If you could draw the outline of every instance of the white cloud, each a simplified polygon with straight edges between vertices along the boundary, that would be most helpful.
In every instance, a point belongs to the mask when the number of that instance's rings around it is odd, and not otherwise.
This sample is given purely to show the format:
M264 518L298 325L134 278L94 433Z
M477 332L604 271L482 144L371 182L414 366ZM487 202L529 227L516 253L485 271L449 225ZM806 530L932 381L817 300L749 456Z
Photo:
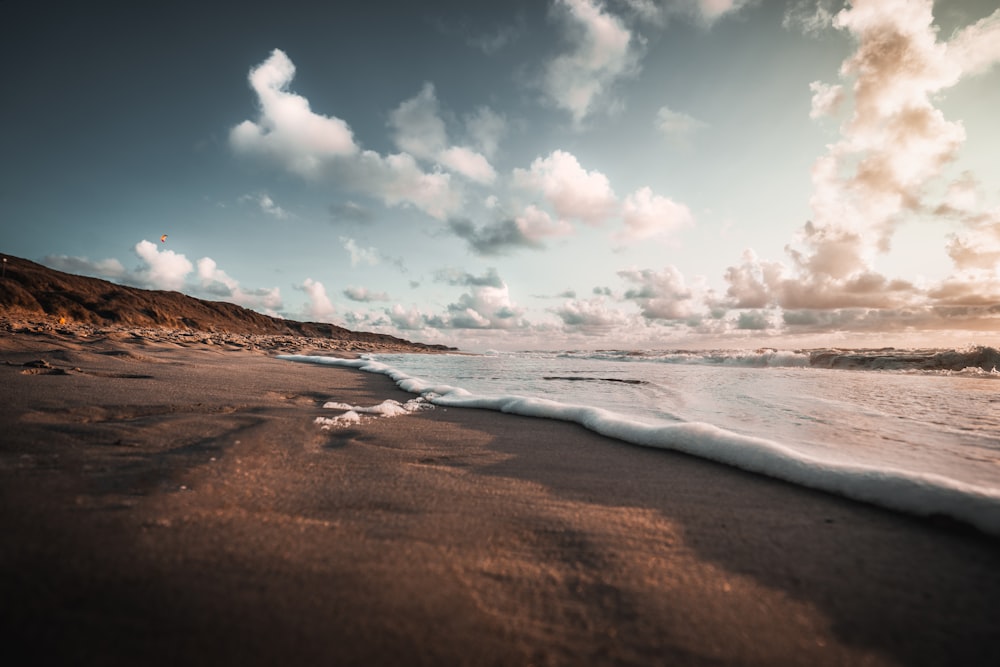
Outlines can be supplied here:
M622 215L624 230L615 235L618 240L630 242L657 236L666 236L682 228L694 224L694 218L687 206L675 202L665 197L655 195L649 187L643 187L628 196L622 205Z
M219 268L213 259L205 257L196 261L198 278L200 282L200 293L225 300L247 308L262 308L270 312L278 311L282 306L282 299L279 288L263 288L251 291L244 290L237 281Z
M948 56L965 74L976 75L985 73L1000 61L1000 7L990 15L956 33L948 44Z
M572 299L567 301L561 306L552 310L562 321L568 327L588 329L593 328L601 329L625 325L628 321L628 317L619 310L609 307L605 298L600 296L589 299Z
M317 177L323 164L333 158L355 155L358 150L351 130L343 120L313 113L307 99L287 90L295 74L295 66L283 51L276 48L265 62L250 70L249 81L259 100L260 115L257 121L245 120L231 130L229 140L234 149L240 152L265 154L278 160L292 171L310 178Z
M141 285L155 289L174 290L180 290L184 285L186 277L195 269L192 264L183 254L179 254L170 249L160 251L155 243L144 240L135 245L134 250L137 255L146 265L135 272L134 277Z
M632 34L618 17L608 13L603 3L590 0L557 0L554 5L566 31L566 37L572 42L571 50L558 56L549 63L544 73L542 85L546 95L556 106L570 113L577 126L594 111L596 105L607 97L611 88L619 79L638 73L638 51L640 39Z
M694 291L687 285L684 277L675 266L667 266L661 271L630 269L618 271L618 276L638 287L626 291L624 299L633 301L640 307L643 317L650 320L691 320L700 317L703 312L703 306Z
M326 290L323 284L310 278L306 278L301 285L295 286L295 289L305 292L307 294L308 300L304 311L305 315L315 321L330 321L336 313L335 308L327 295Z
M287 90L296 69L284 51L275 49L265 62L250 71L250 82L259 99L260 113L256 122L247 120L231 129L229 139L231 146L236 153L262 155L277 162L290 171L310 180L333 179L340 186L382 199L389 206L411 205L438 219L444 219L459 207L460 197L453 187L448 174L438 171L424 172L408 152L385 156L370 150L363 150L355 143L352 131L344 120L312 112L308 99ZM403 137L417 153L425 149L410 131ZM424 143L428 145L439 140L432 132ZM420 120L419 107L412 115ZM482 177L482 172L474 172L473 176Z
M567 236L573 233L573 226L561 219L554 219L546 212L533 205L529 205L521 214L515 217L514 221L518 229L524 237L531 242L537 242L547 237L556 237Z
M602 172L585 170L574 155L557 149L545 158L536 158L528 170L515 169L513 173L514 184L522 188L540 193L562 219L575 219L594 225L604 222L614 211L617 201L607 177Z
M842 103L844 98L843 87L839 85L829 85L819 81L815 81L810 84L810 89L813 93L810 114L810 118L816 119L825 116L835 114Z
M394 139L399 149L419 159L434 162L475 182L486 184L492 183L496 177L496 172L485 156L468 147L462 146L449 146L445 123L440 117L440 111L433 84L425 83L420 92L414 97L403 102L390 115L390 125L394 131Z
M496 178L496 172L490 163L483 155L463 146L453 146L438 154L438 160L442 165L455 172L460 174L473 181L483 184L491 184Z
M840 104L852 103L849 117L841 127L841 137L813 164L811 206L815 217L801 229L797 246L788 248L791 267L745 255L743 263L726 271L728 306L751 308L774 304L791 311L814 308L850 312L865 308L886 312L886 318L864 317L865 324L888 323L926 302L967 305L976 302L973 285L980 284L979 294L990 293L998 281L996 262L1000 248L990 214L979 210L974 177L969 173L951 184L940 206L928 206L933 185L956 158L966 136L962 122L948 120L936 105L941 93L965 77L987 71L1000 57L1000 11L954 34L950 41L939 41L930 0L856 0L830 19L831 26L852 36L857 48L841 65L842 86L813 82L811 118L834 113ZM929 288L879 274L874 267L877 256L888 251L900 221L930 210L962 220L968 228L964 234L953 236L947 248L958 272L939 287ZM811 16L800 3L794 10L817 25L825 21L830 4L822 2ZM857 321L847 313L844 320L825 318L826 323Z
M655 126L663 135L672 140L677 141L682 140L702 128L707 127L707 124L685 113L672 110L668 106L663 106L657 111Z
M356 267L361 264L377 265L379 261L379 256L378 252L374 247L364 248L360 247L353 238L341 237L340 239L344 249L351 255L351 266Z
M395 304L391 308L384 311L389 318L393 326L401 330L417 330L425 328L426 324L426 318L417 308L405 309L401 304Z

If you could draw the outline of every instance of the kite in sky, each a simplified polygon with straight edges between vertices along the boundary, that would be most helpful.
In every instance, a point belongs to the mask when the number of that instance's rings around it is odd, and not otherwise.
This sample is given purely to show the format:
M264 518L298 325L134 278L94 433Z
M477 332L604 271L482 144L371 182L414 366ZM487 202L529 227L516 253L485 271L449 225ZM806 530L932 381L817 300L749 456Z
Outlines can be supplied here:
M160 238L161 243L165 243L167 238L167 234L163 234Z

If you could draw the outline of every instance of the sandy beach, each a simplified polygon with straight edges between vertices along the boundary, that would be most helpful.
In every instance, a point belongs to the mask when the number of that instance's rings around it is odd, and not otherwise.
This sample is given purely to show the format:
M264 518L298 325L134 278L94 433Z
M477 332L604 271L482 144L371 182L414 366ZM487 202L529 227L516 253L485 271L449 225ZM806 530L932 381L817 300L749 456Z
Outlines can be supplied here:
M566 423L482 411L438 408L326 430L314 421L337 413L322 407L328 400L362 406L412 399L383 376L275 359L279 353L358 354L348 343L273 336L246 337L151 330L9 326L0 331L0 527L0 635L7 654L24 656L18 664L131 665L188 664L481 665L1000 665L1000 543L968 529L910 518L670 452L628 446Z

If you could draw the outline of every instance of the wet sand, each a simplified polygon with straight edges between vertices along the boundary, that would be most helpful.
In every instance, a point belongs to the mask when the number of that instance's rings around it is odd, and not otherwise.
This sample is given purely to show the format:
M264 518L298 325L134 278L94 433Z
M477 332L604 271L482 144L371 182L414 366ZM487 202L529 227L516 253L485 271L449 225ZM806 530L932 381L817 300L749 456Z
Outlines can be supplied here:
M570 424L474 410L435 409L323 431L313 420L338 414L321 406L328 401L365 405L413 399L382 376L274 359L278 352L352 354L313 340L231 339L150 331L8 330L0 331L0 636L7 654L27 656L20 664L660 665L1000 665L1000 543L966 529L917 520L674 453L625 445Z

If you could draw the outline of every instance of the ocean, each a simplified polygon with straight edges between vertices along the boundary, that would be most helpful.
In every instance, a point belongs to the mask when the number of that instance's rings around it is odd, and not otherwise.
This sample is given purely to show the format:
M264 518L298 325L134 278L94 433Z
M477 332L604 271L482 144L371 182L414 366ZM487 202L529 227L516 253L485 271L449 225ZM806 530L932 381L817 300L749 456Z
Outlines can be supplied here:
M355 360L289 355L284 359L353 367L390 376L402 388L422 398L403 407L349 406L331 402L328 406L339 411L393 414L427 406L472 407L575 422L599 433L640 446L676 450L842 496L917 515L950 517L1000 536L1000 350L988 347L972 347L962 350L774 350L494 352L481 355L446 354L378 354Z

